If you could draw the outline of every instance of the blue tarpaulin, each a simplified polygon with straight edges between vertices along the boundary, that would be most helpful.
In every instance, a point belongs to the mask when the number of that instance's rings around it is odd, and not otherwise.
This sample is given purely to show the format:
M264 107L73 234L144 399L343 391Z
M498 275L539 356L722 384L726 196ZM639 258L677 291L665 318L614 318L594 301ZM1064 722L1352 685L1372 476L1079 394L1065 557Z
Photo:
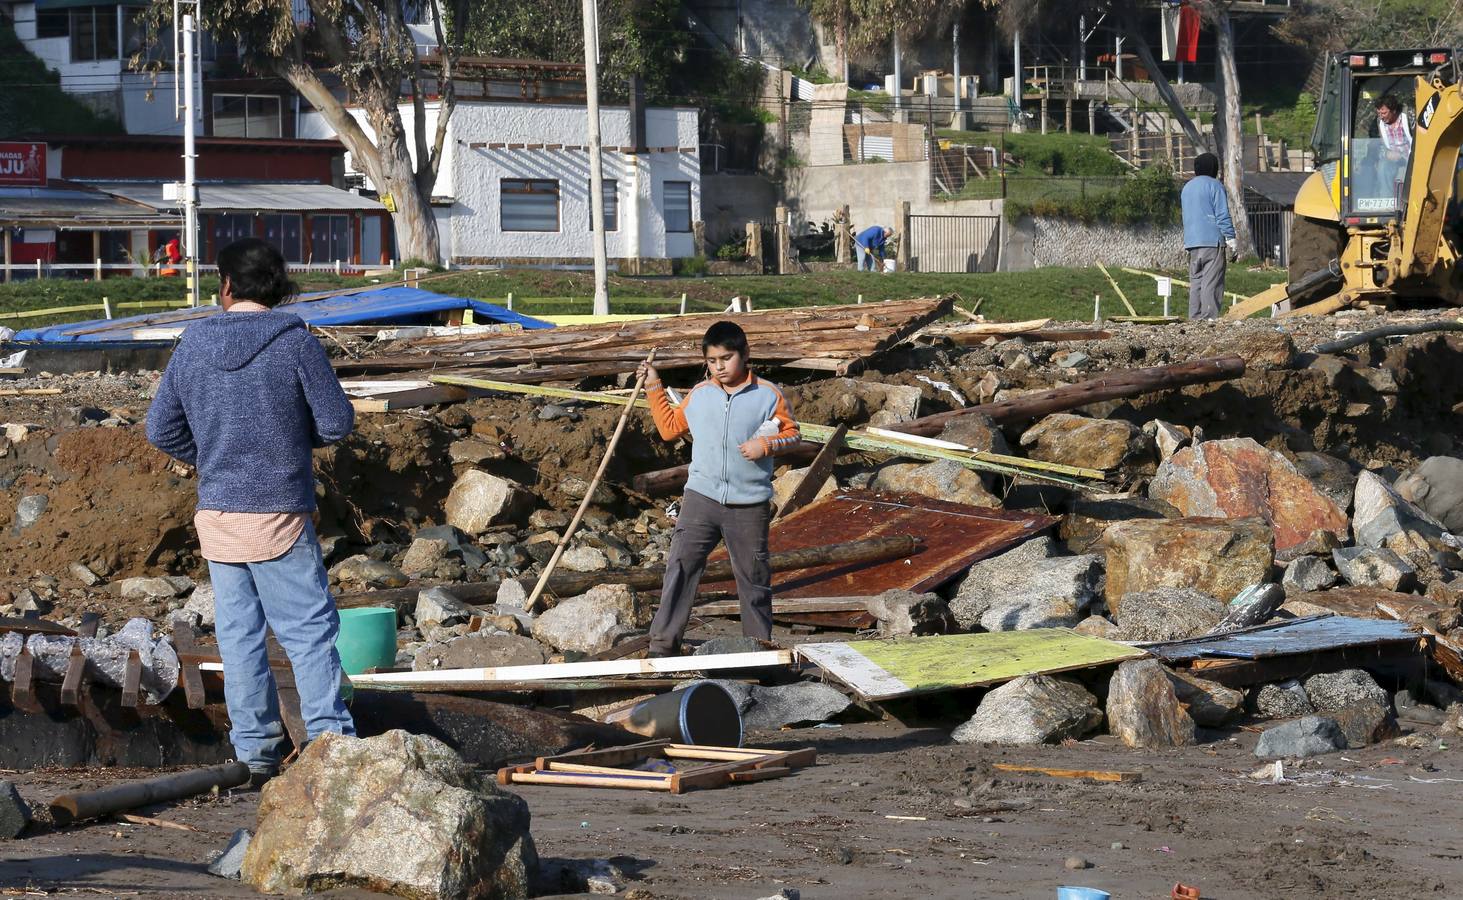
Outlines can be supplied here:
M525 329L552 328L552 324L484 301L439 294L417 288L395 286L318 299L304 299L279 307L280 311L293 313L312 326L425 324L432 321L438 312L471 308L476 321L518 324ZM134 330L181 327L221 311L216 305L109 320L104 319L26 330L16 334L12 340L19 342L61 343L130 340Z

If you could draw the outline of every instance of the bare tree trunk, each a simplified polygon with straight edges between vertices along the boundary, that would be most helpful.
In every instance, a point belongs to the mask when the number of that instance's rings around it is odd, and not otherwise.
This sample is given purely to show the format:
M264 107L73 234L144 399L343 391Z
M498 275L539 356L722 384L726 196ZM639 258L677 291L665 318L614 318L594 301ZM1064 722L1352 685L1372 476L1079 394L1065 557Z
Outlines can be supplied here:
M1188 114L1172 85L1162 72L1152 50L1132 17L1123 17L1125 37L1130 41L1159 95L1168 106L1175 119L1194 146L1203 150L1212 148Z
M1212 5L1215 24L1220 96L1220 108L1214 124L1221 167L1222 179L1235 229L1238 247L1243 255L1253 251L1249 225L1244 205L1243 170L1244 143L1243 138L1240 93L1235 56L1233 29L1227 4L1217 2Z

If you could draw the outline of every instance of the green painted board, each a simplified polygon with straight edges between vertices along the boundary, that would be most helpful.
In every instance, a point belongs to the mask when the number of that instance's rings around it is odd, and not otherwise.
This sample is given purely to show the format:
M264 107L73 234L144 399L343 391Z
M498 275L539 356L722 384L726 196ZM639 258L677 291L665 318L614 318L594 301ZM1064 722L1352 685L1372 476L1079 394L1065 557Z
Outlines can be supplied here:
M884 700L911 695L995 684L1026 675L1052 673L1109 664L1147 656L1143 649L1077 633L1069 629L1050 628L1016 631L878 640L803 644L795 650L800 659L812 662L866 700Z

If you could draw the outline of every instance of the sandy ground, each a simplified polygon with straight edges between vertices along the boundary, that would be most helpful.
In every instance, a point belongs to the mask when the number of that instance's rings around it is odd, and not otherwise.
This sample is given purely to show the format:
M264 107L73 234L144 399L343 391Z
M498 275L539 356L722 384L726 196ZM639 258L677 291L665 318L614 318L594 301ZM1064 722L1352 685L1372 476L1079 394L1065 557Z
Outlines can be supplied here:
M1242 730L1178 752L1131 752L1107 738L1057 747L1007 749L949 744L946 731L875 722L750 736L757 746L818 746L819 764L786 779L682 795L528 786L515 788L532 806L534 838L542 857L609 857L626 872L632 897L759 899L787 886L806 897L1051 898L1063 884L1099 887L1119 898L1167 898L1175 881L1199 886L1205 898L1463 898L1463 832L1458 829L1463 767L1455 736L1431 736L1422 749L1389 743L1287 766L1285 783L1263 783L1247 777L1262 764L1250 753L1256 735ZM250 889L206 875L203 865L235 827L252 827L258 795L238 793L142 811L200 829L190 832L107 821L0 843L0 884L6 896L53 895L226 898L252 896ZM10 774L30 801L106 781L116 772L56 771ZM994 772L992 762L1142 772L1142 782L1109 784ZM1091 867L1072 871L1064 864L1075 855ZM375 896L339 890L332 897Z

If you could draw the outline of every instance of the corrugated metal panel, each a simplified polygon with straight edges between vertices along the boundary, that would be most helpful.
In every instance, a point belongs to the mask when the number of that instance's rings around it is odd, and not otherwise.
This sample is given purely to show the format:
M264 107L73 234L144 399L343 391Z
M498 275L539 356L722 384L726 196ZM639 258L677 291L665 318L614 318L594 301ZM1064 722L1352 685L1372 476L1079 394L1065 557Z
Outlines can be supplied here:
M1047 516L969 506L913 495L847 491L832 495L773 523L769 535L769 550L777 552L817 547L873 537L909 535L922 539L921 550L912 557L874 564L833 565L773 574L772 589L777 598L874 595L893 588L922 592L932 590L967 569L972 563L1010 548L1056 523L1056 519ZM733 582L705 586L707 590L736 590Z
M203 183L198 186L200 208L205 211L308 210L344 210L385 211L379 201L326 185L313 183L274 183L227 182L223 183ZM163 199L163 182L124 182L92 181L92 185L102 191L159 209L178 209L179 203Z
M877 158L892 162L894 155L894 144L892 136L877 136L865 135L860 139L859 157L860 161L867 161Z

